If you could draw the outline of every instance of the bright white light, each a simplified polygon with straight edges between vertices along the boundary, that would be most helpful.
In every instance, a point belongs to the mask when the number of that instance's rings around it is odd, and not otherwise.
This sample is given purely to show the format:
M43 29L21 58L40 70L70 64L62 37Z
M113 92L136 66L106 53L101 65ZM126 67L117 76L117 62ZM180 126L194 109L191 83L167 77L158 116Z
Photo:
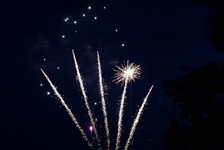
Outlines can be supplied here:
M130 76L131 77L133 75L134 71L133 69L128 70L130 69L126 70L123 72L127 75L125 76Z
M125 84L123 83L127 80L128 82L133 81L134 81L139 78L141 73L141 69L140 66L133 63L129 63L129 61L127 61L124 65L118 66L117 65L115 70L114 68L115 74L115 76L113 81L117 83L118 85L118 83Z
M97 20L97 17L95 15L94 20Z
M97 102L94 102L94 105L97 105Z
M77 21L75 19L74 24L77 24Z
M93 128L91 125L89 128L89 129L92 133Z
M115 32L118 32L118 29L115 29Z
M66 22L70 19L68 17L63 20Z
M91 10L91 6L88 6L88 9Z
M106 6L105 6L102 8L106 9Z
M124 43L120 45L123 47L126 45Z
M41 82L40 84L41 88L43 85Z
M65 38L65 35L62 35L62 38Z
M58 66L57 69L58 70L61 68Z
M47 95L50 95L50 92L48 90Z
M46 58L44 58L43 61L46 61Z
M83 14L81 15L84 17L87 15Z

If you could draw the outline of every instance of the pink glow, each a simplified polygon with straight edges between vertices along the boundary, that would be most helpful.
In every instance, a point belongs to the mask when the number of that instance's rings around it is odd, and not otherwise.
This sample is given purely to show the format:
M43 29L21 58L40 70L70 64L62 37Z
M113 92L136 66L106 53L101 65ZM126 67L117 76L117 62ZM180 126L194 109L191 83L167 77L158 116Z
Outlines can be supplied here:
M92 133L93 128L91 125L89 128L89 129Z

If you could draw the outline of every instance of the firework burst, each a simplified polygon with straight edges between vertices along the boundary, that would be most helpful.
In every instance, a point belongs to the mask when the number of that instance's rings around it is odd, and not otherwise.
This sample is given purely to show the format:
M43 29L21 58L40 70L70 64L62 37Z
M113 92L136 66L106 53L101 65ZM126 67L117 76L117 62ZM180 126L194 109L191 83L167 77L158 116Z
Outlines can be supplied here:
M126 95L127 91L128 83L135 80L136 79L140 78L141 70L140 65L136 65L135 63L129 63L129 61L127 61L124 65L118 66L117 65L115 70L114 68L115 73L115 77L113 81L117 83L118 84L122 83L120 84L124 85L122 95L121 94L120 107L118 117L118 129L117 134L116 145L115 150L119 150L120 149L120 145L122 129L122 122L124 110ZM85 101L85 105L90 119L91 125L89 129L92 135L92 131L94 132L96 139L98 143L98 149L101 149L101 144L95 123L96 123L93 118L93 115L91 111L87 96L87 93L84 87L84 85L81 74L80 73L78 63L76 59L74 51L72 50L73 59L75 64L76 71L78 78L84 101ZM102 108L104 119L106 133L107 143L107 149L110 150L111 148L111 143L110 139L107 114L106 105L106 101L104 95L103 80L101 66L99 53L97 51L98 78L99 76L99 86L102 103ZM59 93L56 88L42 69L41 70L41 71L49 83L54 93L58 98L71 118L74 123L81 133L83 138L83 139L87 141L89 147L93 149L94 148L92 144L79 124L77 120L70 109L69 108L62 97ZM147 104L148 98L153 87L153 85L152 85L144 99L133 122L130 133L128 139L124 148L126 150L130 147L130 142L133 138L134 133L136 129L136 127L143 112L144 108Z
M118 150L120 147L120 143L122 127L122 122L123 118L124 108L125 101L127 88L128 83L132 81L135 81L136 78L140 78L141 70L140 66L133 63L130 63L130 65L128 60L126 63L126 64L120 66L116 66L116 69L114 69L115 73L115 77L113 81L117 83L117 84L121 83L121 85L124 85L122 96L120 102L120 107L118 117L118 127L116 143L116 148L114 149Z
M127 79L127 83L128 83L132 81L135 81L135 79L139 79L140 78L141 70L140 65L136 65L135 63L129 63L129 61L127 61L128 62L124 63L124 65L119 66L115 66L116 68L114 69L115 73L115 76L113 82L117 83L117 84L121 83L123 86L125 82Z

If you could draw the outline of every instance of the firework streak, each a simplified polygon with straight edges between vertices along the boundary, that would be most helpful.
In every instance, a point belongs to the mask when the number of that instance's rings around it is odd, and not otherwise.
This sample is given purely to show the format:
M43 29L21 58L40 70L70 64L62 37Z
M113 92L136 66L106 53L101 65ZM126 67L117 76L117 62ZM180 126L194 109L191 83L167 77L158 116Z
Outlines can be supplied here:
M116 141L115 150L119 150L121 146L120 145L122 133L123 116L127 90L128 84L129 82L134 81L139 78L141 73L141 69L140 66L133 63L129 63L127 60L126 64L120 66L116 66L115 72L115 76L114 80L117 84L120 83L123 87L121 98L119 102L120 108L119 106L118 123L117 136ZM109 129L108 124L108 120L107 116L108 116L106 107L106 103L104 90L102 73L99 53L97 50L97 59L99 87L102 105L102 109L106 134L107 148L107 150L110 150L111 145ZM77 75L80 87L90 120L92 126L91 131L91 133L93 129L97 142L98 142L98 147L97 149L101 150L100 140L97 131L95 122L93 118L93 115L91 111L86 92L84 86L81 74L80 73L79 68L74 51L72 49L73 58ZM89 147L94 148L93 144L89 140L72 112L66 104L64 100L53 84L49 78L42 69L40 69L43 74L49 83L54 93L58 98L71 118L77 128L78 128L82 135L82 138L86 141L87 141ZM142 116L144 109L147 104L148 98L151 92L154 85L152 85L145 97L141 105L133 122L130 133L125 145L124 150L128 150L129 147L132 140L141 116Z
M123 114L124 104L126 96L124 95L126 95L126 91L128 82L128 78L126 78L124 85L122 96L120 103L119 117L118 122L118 129L117 133L116 146L115 150L119 150L120 145L120 141L122 128L122 124Z
M126 143L125 148L124 150L127 150L130 144L130 142L133 137L134 133L136 129L136 127L139 122L139 120L143 112L145 105L147 104L148 98L154 85L152 85L143 101L142 105L141 106L138 111L136 118L135 118L130 132L129 137Z
M107 148L108 150L110 149L110 145L109 130L107 116L106 104L104 96L104 91L102 77L101 65L100 61L100 57L98 51L97 52L97 58L98 68L98 72L99 82L100 92L102 103L102 109L104 117L104 121L106 133L107 139Z
M79 124L77 120L72 112L69 108L60 94L57 90L55 86L53 84L49 78L42 69L40 69L43 74L49 83L54 92L55 95L57 96L61 103L62 104L69 115L77 128L78 128L82 135L83 139L85 139L90 147L93 148L92 145L88 139L85 133L84 132L84 131Z
M79 68L75 55L74 50L72 50L73 57L74 61L77 74L80 85L80 86L82 93L85 103L86 109L87 107L88 114L90 118L91 123L93 127L93 130L95 134L96 138L98 142L99 149L101 149L99 137L97 131L93 117L90 107L89 102L88 104L88 99L86 93L83 83L83 81L80 73Z

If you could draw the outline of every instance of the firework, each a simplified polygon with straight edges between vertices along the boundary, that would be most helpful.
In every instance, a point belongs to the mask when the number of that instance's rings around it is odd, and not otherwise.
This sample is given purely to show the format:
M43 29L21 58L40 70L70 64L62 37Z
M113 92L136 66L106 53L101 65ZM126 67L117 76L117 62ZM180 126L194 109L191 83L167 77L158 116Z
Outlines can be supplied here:
M54 92L54 93L59 99L61 103L65 108L65 109L71 118L75 125L79 130L81 133L83 138L87 141L89 147L90 146L92 148L93 148L92 145L88 139L85 133L84 132L84 131L79 124L77 120L72 112L69 108L60 94L57 90L55 86L53 84L49 78L42 69L40 69L43 74L49 83Z
M127 150L130 144L130 142L133 137L134 133L136 129L136 127L139 122L139 120L143 112L145 105L147 104L148 98L154 85L152 85L143 101L143 102L140 108L139 109L135 119L134 120L132 127L130 132L129 137L127 141L125 146L125 150Z
M126 79L128 83L132 81L134 81L139 78L141 73L141 69L140 66L133 63L130 63L130 65L128 60L126 63L126 64L120 66L116 66L115 70L114 68L115 74L115 76L113 81L118 84L121 83L122 85L125 83Z
M106 133L107 139L107 148L108 150L110 149L110 145L109 130L107 116L106 104L104 96L104 90L103 86L102 75L101 66L99 53L97 51L97 56L98 70L99 84L100 88L100 92L102 104L102 109L104 117L104 121Z
M88 114L90 118L90 120L94 130L93 130L95 134L96 138L97 139L99 148L101 149L99 137L97 131L93 117L90 107L89 102L88 104L88 99L86 93L83 83L82 77L80 73L79 68L75 55L74 51L72 50L73 57L74 61L77 74L80 85L80 86L82 93L85 103L86 109L87 107Z
M139 78L141 73L141 69L140 66L133 63L129 63L127 60L126 64L120 66L116 66L116 69L114 69L115 73L115 77L113 81L123 86L123 89L120 102L120 107L118 117L118 125L117 134L116 145L115 150L119 150L120 146L122 126L123 115L128 84L129 82L134 81ZM95 135L96 139L98 143L98 149L101 149L100 140L97 131L96 127L95 122L93 119L93 115L91 111L86 92L84 86L81 74L80 73L78 64L75 55L74 51L72 50L73 57L76 71L80 87L88 114L90 118L91 124L89 127L89 129L92 136L92 131ZM103 82L101 66L99 52L97 52L97 62L98 70L99 86L102 105L102 110L103 114L107 140L107 149L110 150L110 142L111 144L107 117L106 103L104 93ZM94 148L92 144L89 140L84 132L84 131L80 126L75 117L69 108L66 104L62 97L57 90L43 70L41 68L41 70L43 74L46 78L53 90L56 96L57 96L74 123L81 133L83 138L87 141L88 145L92 148ZM130 141L132 140L137 126L139 122L139 120L147 103L148 99L149 96L153 87L153 85L152 85L145 97L140 108L139 109L137 114L133 122L129 136L124 148L126 150L128 149L130 145Z
M120 142L122 127L122 123L123 113L125 98L126 92L128 81L128 79L126 79L124 85L125 83L124 87L121 100L120 105L119 115L118 124L117 138L116 141L116 148L114 149L118 150L120 146Z
M120 107L118 117L119 117L118 122L118 127L116 143L116 148L114 149L118 150L120 146L120 142L122 127L123 113L125 100L126 96L127 84L132 81L135 81L135 79L140 77L141 71L141 70L140 66L133 63L130 63L130 65L128 60L126 64L127 65L116 66L116 69L113 70L117 73L115 73L115 79L112 81L115 81L117 83L121 83L123 85L124 83L124 86L121 99L120 102Z

